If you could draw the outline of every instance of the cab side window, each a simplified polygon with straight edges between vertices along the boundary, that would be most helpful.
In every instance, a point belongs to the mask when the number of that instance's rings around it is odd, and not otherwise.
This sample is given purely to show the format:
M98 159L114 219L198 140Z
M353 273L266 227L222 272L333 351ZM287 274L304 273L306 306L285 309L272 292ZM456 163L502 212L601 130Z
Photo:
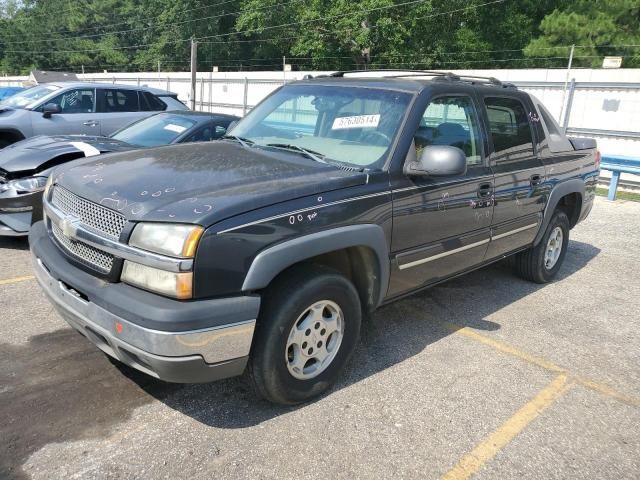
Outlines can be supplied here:
M73 89L61 94L48 102L45 103L50 104L55 104L59 106L62 114L89 113L95 113L95 90L91 89Z
M457 147L465 153L468 166L482 165L482 154L478 124L473 102L469 96L443 96L432 100L425 110L414 138L418 157L423 148L430 145L447 145Z
M496 162L518 161L533 155L533 138L526 109L520 100L514 98L496 97L487 97L484 101L486 107L490 133L493 143Z
M188 137L184 142L195 142L210 141L212 138L212 129L210 124L208 124L199 128Z

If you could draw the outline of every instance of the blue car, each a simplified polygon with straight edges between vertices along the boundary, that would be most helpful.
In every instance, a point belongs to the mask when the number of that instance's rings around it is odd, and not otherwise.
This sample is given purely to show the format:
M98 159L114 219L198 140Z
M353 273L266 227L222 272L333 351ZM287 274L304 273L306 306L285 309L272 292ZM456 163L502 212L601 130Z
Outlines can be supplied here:
M22 87L17 87L11 86L9 87L0 87L0 100L4 100L3 99L11 96L24 90L26 89Z

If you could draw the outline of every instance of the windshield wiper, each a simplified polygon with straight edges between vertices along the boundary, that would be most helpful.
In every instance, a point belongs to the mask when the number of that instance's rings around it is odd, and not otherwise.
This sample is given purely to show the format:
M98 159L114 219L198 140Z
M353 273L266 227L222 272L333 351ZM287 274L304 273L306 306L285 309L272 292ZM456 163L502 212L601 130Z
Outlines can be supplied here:
M243 147L248 148L255 143L255 142L249 139L233 135L225 135L221 137L223 139L232 140L237 142L241 144Z
M299 152L303 154L307 157L317 162L324 163L329 163L324 160L325 155L315 151L311 150L295 145L291 144L279 143L271 143L265 146L270 147L285 149Z

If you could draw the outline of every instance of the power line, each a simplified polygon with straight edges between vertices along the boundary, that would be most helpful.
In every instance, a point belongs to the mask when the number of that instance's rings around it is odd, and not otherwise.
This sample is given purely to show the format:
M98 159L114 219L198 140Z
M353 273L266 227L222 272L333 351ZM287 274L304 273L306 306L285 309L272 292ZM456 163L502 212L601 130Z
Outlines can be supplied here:
M23 8L16 11L16 14L23 12L31 17L36 17L49 16L54 12L46 12L34 11L39 8L37 6L30 8ZM55 13L56 15L60 15L75 11L80 7L82 7L82 5L64 10L56 10ZM92 4L98 2L94 2L90 3L85 0L83 0L87 3L83 6L87 8L91 8L95 5ZM43 2L35 5L45 5L45 3ZM41 9L45 7L40 7Z
M309 24L313 22L358 15L375 11L386 10L412 4L422 3L427 0L409 0L403 3L380 7L338 15L317 18L303 21L265 27L262 29L256 29L202 37L197 37L196 40L212 38L219 38L237 34L239 35L271 29L280 28L288 26ZM119 50L132 49L155 45L155 44L148 43L139 45L106 48L102 48L79 50L57 50L37 52L39 54L74 53L91 53L106 50ZM31 51L17 50L6 50L5 53L35 53ZM503 2L507 0L495 0L486 4L479 5L474 8L485 5ZM175 43L190 41L192 39L176 39ZM228 40L220 43L230 43ZM457 9L451 12L459 11L461 9Z
M399 20L395 23L405 23L417 20L437 17L479 8L486 6L505 2L507 0L495 0L485 3L463 7L443 12L439 12L422 16L412 18L405 20ZM203 44L208 44L212 43L216 44L239 43L266 42L277 41L289 39L299 39L300 34L289 37L272 38L262 39L234 40L214 41L201 41L218 36L212 36L198 37L196 40ZM333 19L335 17L321 17L316 19L295 23L285 24L267 27L263 29L255 29L251 31L234 32L240 34L253 33L264 30L268 28L278 28L284 26L289 26L303 24L321 20ZM363 11L341 15L343 16L358 15ZM367 28L373 30L381 27L378 25L373 25ZM337 32L327 31L326 34L335 36ZM406 4L397 4L399 5L378 8L392 8ZM339 32L351 31L349 29L344 29ZM417 3L416 1L408 3Z
M93 26L79 31L71 30L67 30L52 32L56 34L73 33L79 33L83 31L100 29L123 25L128 25L132 23L134 19L128 19L130 20L111 24ZM230 3L237 1L238 0L226 0L221 2L183 10L176 12L175 15L178 15L208 8L218 7ZM4 42L5 44L26 43L23 39L18 41ZM9 34L8 37L23 37L23 34ZM41 37L44 41L51 41L50 37L45 38ZM106 35L119 32L109 32L102 34L97 35ZM198 18L191 21L198 21L203 20L202 18ZM78 38L80 37L69 37L69 39ZM140 27L141 29L150 27ZM137 17L138 20L141 17Z
M399 4L390 5L337 15L318 18L278 25L267 26L262 28L222 34L199 37L195 40L214 38L218 38L236 35L252 33L295 25L301 25L315 22L347 17L377 11L386 10L419 3L423 3L427 0L409 0ZM172 22L167 24L167 26L173 26L191 22L241 14L244 11L240 10L235 12L197 19L193 19L180 22ZM73 37L67 39L69 40L99 36L103 36L140 30L147 30L154 27L140 27L140 28L102 34L98 34L85 37ZM96 50L57 50L59 51L39 52L37 53L80 53L94 51ZM260 9L271 9L292 3L300 0L291 0L291 1L263 7ZM17 50L6 50L5 53L32 53L31 51ZM51 42L51 38L33 40L30 42L39 42L44 41ZM29 41L4 42L8 44L25 43L29 43ZM507 0L497 0L489 3L499 3ZM149 44L139 45L140 46L146 46ZM188 41L187 38L181 41ZM136 48L134 46L126 48ZM110 48L113 50L119 48Z
M256 29L203 37L198 38L201 44L241 43L267 42L289 38L299 39L299 35L289 37L245 40L203 41L203 39L216 38L227 35L241 35L269 29L281 28L287 26L298 25L361 14L367 12L403 6L410 4L420 3L425 0L414 0L400 4L357 12L339 15L320 17L314 19L271 26L263 29ZM494 1L426 15L398 21L399 24L420 19L436 17L473 9L504 2L506 0L494 0ZM49 53L88 53L106 50L126 50L158 45L154 43L147 43L138 45L77 50L58 50L38 53L42 54ZM477 53L520 52L524 49L504 49L502 50L486 50L451 52L433 52L433 55L466 55ZM317 57L293 57L292 60L314 60L347 58L354 58L352 56ZM640 45L626 44L628 45L612 45L594 46L598 48L633 48L640 47ZM404 58L429 54L396 54L383 56L394 58L398 57ZM556 46L552 47L545 47L535 50L551 50L569 48L571 46ZM244 61L267 61L267 59L257 58L256 59L232 60L227 61L238 63ZM172 43L187 42L191 39L176 39ZM567 57L528 57L528 59L539 58L551 59ZM28 51L7 51L7 53L35 53ZM459 63L481 62L486 60L467 60ZM593 48L593 46L577 45L576 48ZM526 59L500 59L500 61L524 60ZM279 6L299 0L293 0L274 6ZM372 25L370 29L380 28L380 25ZM223 16L236 14L240 12L233 12L228 14L218 15ZM185 11L192 11L205 7L199 7ZM268 59L279 61L279 57ZM336 32L326 32L335 36ZM273 5L262 8L274 8ZM104 35L114 34L119 32L112 32ZM584 56L579 56L575 58L587 58ZM215 5L219 5L230 2L223 2ZM167 64L172 62L162 62ZM157 28L158 26L148 28Z
M490 50L468 50L460 51L440 52L405 54L385 54L380 56L387 58L388 57L394 58L395 57L421 57L427 55L462 55L484 53L523 52L524 49L492 49ZM341 56L310 56L306 57L296 56L287 56L287 60L293 60L291 61L302 60L335 59L349 59L353 58L353 55L343 55ZM229 61L241 62L244 61L274 61L281 60L281 57L261 57L259 58L253 58L233 60L232 59L226 60ZM552 50L565 48L570 49L571 45L565 46L545 47L539 49L541 50ZM208 42L202 42L203 45Z
M330 20L359 15L376 11L386 10L419 3L423 3L427 0L408 0L408 1L398 4L391 5L362 10L361 11L323 17L296 22L277 25L271 25L259 28L237 32L231 32L223 34L199 37L195 40L205 40L211 38L219 38L237 34L258 33L268 30L290 26L304 25L313 22ZM497 0L489 3L499 3L507 0Z
M53 39L49 37L30 40L26 40L7 42L3 42L7 44L42 43L42 42L63 41L69 41L115 35L140 31L146 31L163 27L174 27L180 25L230 16L237 16L242 14L244 10L242 10L200 18L196 18L175 22L175 21L124 30L108 32L103 33ZM263 10L288 5L302 0L290 0L290 1L277 4L260 7L255 10ZM236 0L230 0L222 3L228 3ZM222 5L217 3L215 6Z

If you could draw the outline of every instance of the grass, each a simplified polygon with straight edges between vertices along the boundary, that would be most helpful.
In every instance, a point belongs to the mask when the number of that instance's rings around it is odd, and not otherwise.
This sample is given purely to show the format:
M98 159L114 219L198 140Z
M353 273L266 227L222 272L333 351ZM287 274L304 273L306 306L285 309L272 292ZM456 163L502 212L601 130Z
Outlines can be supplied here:
M622 191L618 189L616 196L616 200L627 200L631 201L640 202L640 193ZM607 197L608 193L608 188L596 188L596 195Z

